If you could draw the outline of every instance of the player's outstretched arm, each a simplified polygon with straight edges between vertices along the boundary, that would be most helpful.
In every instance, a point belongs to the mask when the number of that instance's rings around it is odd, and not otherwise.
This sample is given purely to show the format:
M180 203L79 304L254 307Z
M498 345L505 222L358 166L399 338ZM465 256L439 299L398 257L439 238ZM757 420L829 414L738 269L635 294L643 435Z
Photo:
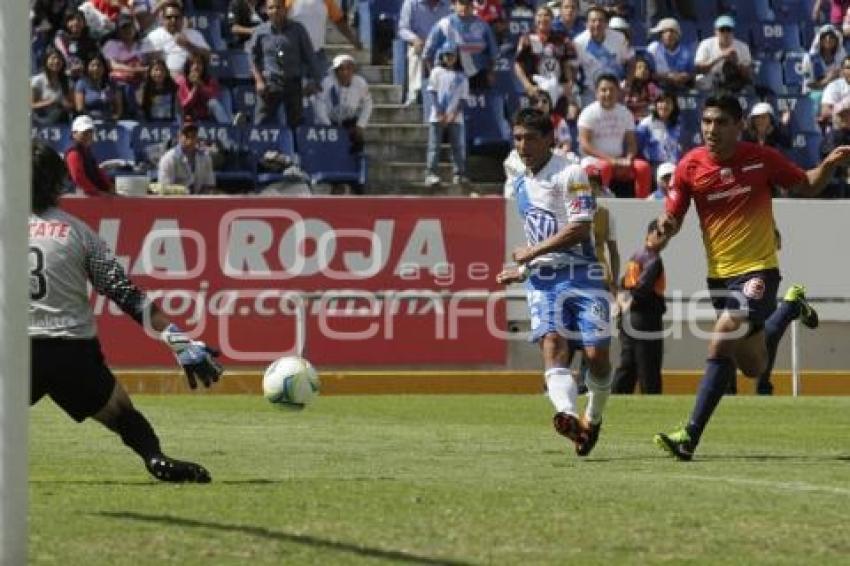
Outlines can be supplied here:
M792 191L803 196L816 196L824 189L833 176L836 167L850 165L850 146L846 145L837 147L828 154L819 165L805 172L809 183L804 183L793 188Z

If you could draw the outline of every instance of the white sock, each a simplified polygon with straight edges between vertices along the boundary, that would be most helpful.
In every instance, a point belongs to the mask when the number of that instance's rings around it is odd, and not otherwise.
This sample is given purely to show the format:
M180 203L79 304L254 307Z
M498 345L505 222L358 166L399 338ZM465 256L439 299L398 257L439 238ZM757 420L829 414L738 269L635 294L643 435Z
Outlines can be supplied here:
M601 422L607 401L610 396L613 376L610 372L607 376L601 378L588 371L586 375L586 385L588 389L588 400L585 413L586 419L593 424L597 424Z
M570 369L557 367L547 370L544 375L547 388L547 393L551 401L557 412L562 412L576 416L577 385L571 373Z

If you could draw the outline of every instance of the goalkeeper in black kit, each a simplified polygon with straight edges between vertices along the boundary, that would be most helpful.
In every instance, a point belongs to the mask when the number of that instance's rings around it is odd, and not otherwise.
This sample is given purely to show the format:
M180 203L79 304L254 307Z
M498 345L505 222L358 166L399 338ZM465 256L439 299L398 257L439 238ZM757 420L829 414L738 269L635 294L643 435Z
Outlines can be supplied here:
M186 373L191 388L196 388L199 379L207 388L221 376L223 369L213 358L219 354L201 342L193 341L166 317L128 278L123 269L105 243L82 221L58 208L57 204L67 173L63 159L52 149L42 142L32 142L32 200L29 224L29 264L30 286L29 329L31 345L31 405L48 395L77 423L91 417L119 435L124 443L142 458L148 471L161 481L208 483L211 479L209 472L200 464L172 459L162 453L159 440L150 423L133 405L126 391L106 365L96 333L94 316L88 300L88 284L112 300L128 315L159 335L172 350Z

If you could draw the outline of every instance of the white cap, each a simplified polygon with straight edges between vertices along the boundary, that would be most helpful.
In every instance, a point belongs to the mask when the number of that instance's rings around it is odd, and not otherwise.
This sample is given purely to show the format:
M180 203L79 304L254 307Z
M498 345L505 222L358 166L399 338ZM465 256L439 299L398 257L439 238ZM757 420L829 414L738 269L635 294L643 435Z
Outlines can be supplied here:
M340 54L333 59L332 66L333 69L336 69L346 63L350 63L353 65L357 65L354 59L351 55L347 54Z
M659 165L656 172L656 181L660 184L663 177L673 174L675 170L675 166L673 163L665 162Z
M80 133L91 130L94 130L95 126L92 118L87 115L80 115L73 120L72 127L72 133Z
M750 112L750 117L768 114L766 115L774 116L774 111L772 107L769 103L765 102L760 102L755 104L752 108Z
M630 27L627 21L621 17L617 16L611 18L608 24L608 28L622 31L629 31Z
M681 28L679 22L674 18L662 18L656 25L656 26L650 29L650 33L661 33L667 30L674 30L681 37Z

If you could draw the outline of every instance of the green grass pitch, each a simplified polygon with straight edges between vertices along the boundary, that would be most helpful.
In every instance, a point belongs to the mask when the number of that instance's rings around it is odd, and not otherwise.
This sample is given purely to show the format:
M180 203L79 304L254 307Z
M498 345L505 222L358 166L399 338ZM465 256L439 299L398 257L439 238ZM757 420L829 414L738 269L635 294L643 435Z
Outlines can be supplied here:
M581 461L552 429L550 403L542 396L394 396L326 397L302 413L278 410L257 396L137 396L134 401L155 425L167 454L199 461L211 469L212 485L166 485L151 480L136 457L96 422L76 425L47 400L30 412L30 563L71 565L214 564L649 564L848 564L850 549L850 398L728 398L722 403L693 463L681 463L664 456L650 443L653 433L679 425L690 408L692 397L612 397L600 444L589 458Z

